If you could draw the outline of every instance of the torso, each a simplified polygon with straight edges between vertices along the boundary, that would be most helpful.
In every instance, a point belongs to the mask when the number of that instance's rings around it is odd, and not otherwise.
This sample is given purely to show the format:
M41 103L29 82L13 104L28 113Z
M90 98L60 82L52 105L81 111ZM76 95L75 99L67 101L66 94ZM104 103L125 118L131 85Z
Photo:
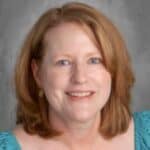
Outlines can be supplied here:
M71 148L65 144L63 142L52 139L44 140L46 139L41 138L38 136L34 135L30 135L25 132L22 127L17 127L14 131L14 133L22 149L23 150L59 150L83 150L85 149L81 146L75 149ZM125 133L114 138L110 141L97 142L93 148L87 148L84 150L98 150L102 149L105 150L132 150L136 149L134 147L135 143L134 138L134 124L133 119L132 119L129 127L126 133Z

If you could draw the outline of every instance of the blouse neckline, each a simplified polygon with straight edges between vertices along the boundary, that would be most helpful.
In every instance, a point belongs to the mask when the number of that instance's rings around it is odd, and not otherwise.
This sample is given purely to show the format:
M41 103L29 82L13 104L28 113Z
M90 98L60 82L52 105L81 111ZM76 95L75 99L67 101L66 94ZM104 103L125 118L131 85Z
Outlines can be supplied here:
M132 116L133 120L133 126L134 130L133 128L134 136L134 149L136 150L138 141L138 137L137 139L138 135L137 130L136 119L135 114L134 112ZM12 137L13 142L17 145L16 146L17 150L21 150L21 146L19 142L18 141L18 140L12 131L8 131L8 132Z

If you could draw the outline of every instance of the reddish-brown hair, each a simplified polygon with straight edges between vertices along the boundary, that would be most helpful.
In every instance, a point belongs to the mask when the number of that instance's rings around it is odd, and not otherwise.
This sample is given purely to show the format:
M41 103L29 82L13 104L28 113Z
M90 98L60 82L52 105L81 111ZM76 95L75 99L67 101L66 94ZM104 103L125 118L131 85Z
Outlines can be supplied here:
M22 124L26 132L33 134L37 134L43 137L51 137L57 135L59 132L53 130L50 125L48 113L48 103L46 97L43 98L43 100L39 100L38 93L39 89L34 79L31 68L31 63L34 58L38 63L42 60L44 53L44 46L43 41L45 33L50 29L64 22L75 22L81 25L85 25L92 31L99 46L104 59L105 65L108 70L111 74L112 82L111 93L108 101L101 111L101 122L99 128L100 133L106 138L111 138L117 135L125 132L128 128L131 117L130 106L130 96L131 88L134 82L134 76L131 68L130 59L127 52L127 49L122 38L120 34L116 28L109 19L108 19L101 13L92 7L82 3L70 2L58 8L51 8L40 17L27 36L22 48L20 56L16 64L15 76L16 92L17 97L18 101L17 118L17 123Z

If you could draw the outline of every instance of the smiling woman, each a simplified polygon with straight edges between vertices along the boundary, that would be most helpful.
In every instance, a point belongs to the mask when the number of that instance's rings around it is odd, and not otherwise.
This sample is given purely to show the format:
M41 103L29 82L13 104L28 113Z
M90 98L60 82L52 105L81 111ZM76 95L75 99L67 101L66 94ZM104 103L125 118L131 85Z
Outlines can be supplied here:
M17 150L24 149L42 149L46 150L51 149L78 150L83 149L87 150L112 149L119 150L124 148L130 150L136 149L147 150L150 148L150 117L150 112L146 112L131 114L130 109L130 95L131 89L134 83L134 77L126 47L120 34L116 28L104 15L86 4L74 2L65 4L59 8L53 8L44 13L35 24L27 36L22 48L20 56L16 64L15 76L16 90L16 95L18 100L17 125L13 132L4 132L0 133L0 149L12 147Z
M46 41L47 45L45 48L45 54L39 67L35 60L32 64L32 68L35 79L39 87L43 90L49 104L50 104L49 113L52 124L55 123L55 128L59 124L54 122L52 118L57 118L58 116L62 119L65 118L64 122L73 122L78 123L78 121L85 122L84 125L85 127L89 120L90 120L97 116L98 120L100 111L108 99L110 94L111 80L110 73L106 69L101 61L96 61L101 59L102 57L100 52L93 42L84 31L82 25L77 25L79 24L71 22L60 24L46 32L44 40ZM53 111L57 112L57 116L54 112Z

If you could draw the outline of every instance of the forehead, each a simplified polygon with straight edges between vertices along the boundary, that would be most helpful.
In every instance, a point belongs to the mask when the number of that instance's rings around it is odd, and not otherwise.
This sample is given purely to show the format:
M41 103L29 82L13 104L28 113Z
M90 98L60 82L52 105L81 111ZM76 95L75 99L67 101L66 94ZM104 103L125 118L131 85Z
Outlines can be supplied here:
M45 47L52 50L55 49L71 49L69 48L79 49L84 47L85 48L97 48L99 47L95 37L94 34L90 28L85 25L74 22L65 22L67 23L62 23L53 28L49 29L45 35L44 39L44 43Z

